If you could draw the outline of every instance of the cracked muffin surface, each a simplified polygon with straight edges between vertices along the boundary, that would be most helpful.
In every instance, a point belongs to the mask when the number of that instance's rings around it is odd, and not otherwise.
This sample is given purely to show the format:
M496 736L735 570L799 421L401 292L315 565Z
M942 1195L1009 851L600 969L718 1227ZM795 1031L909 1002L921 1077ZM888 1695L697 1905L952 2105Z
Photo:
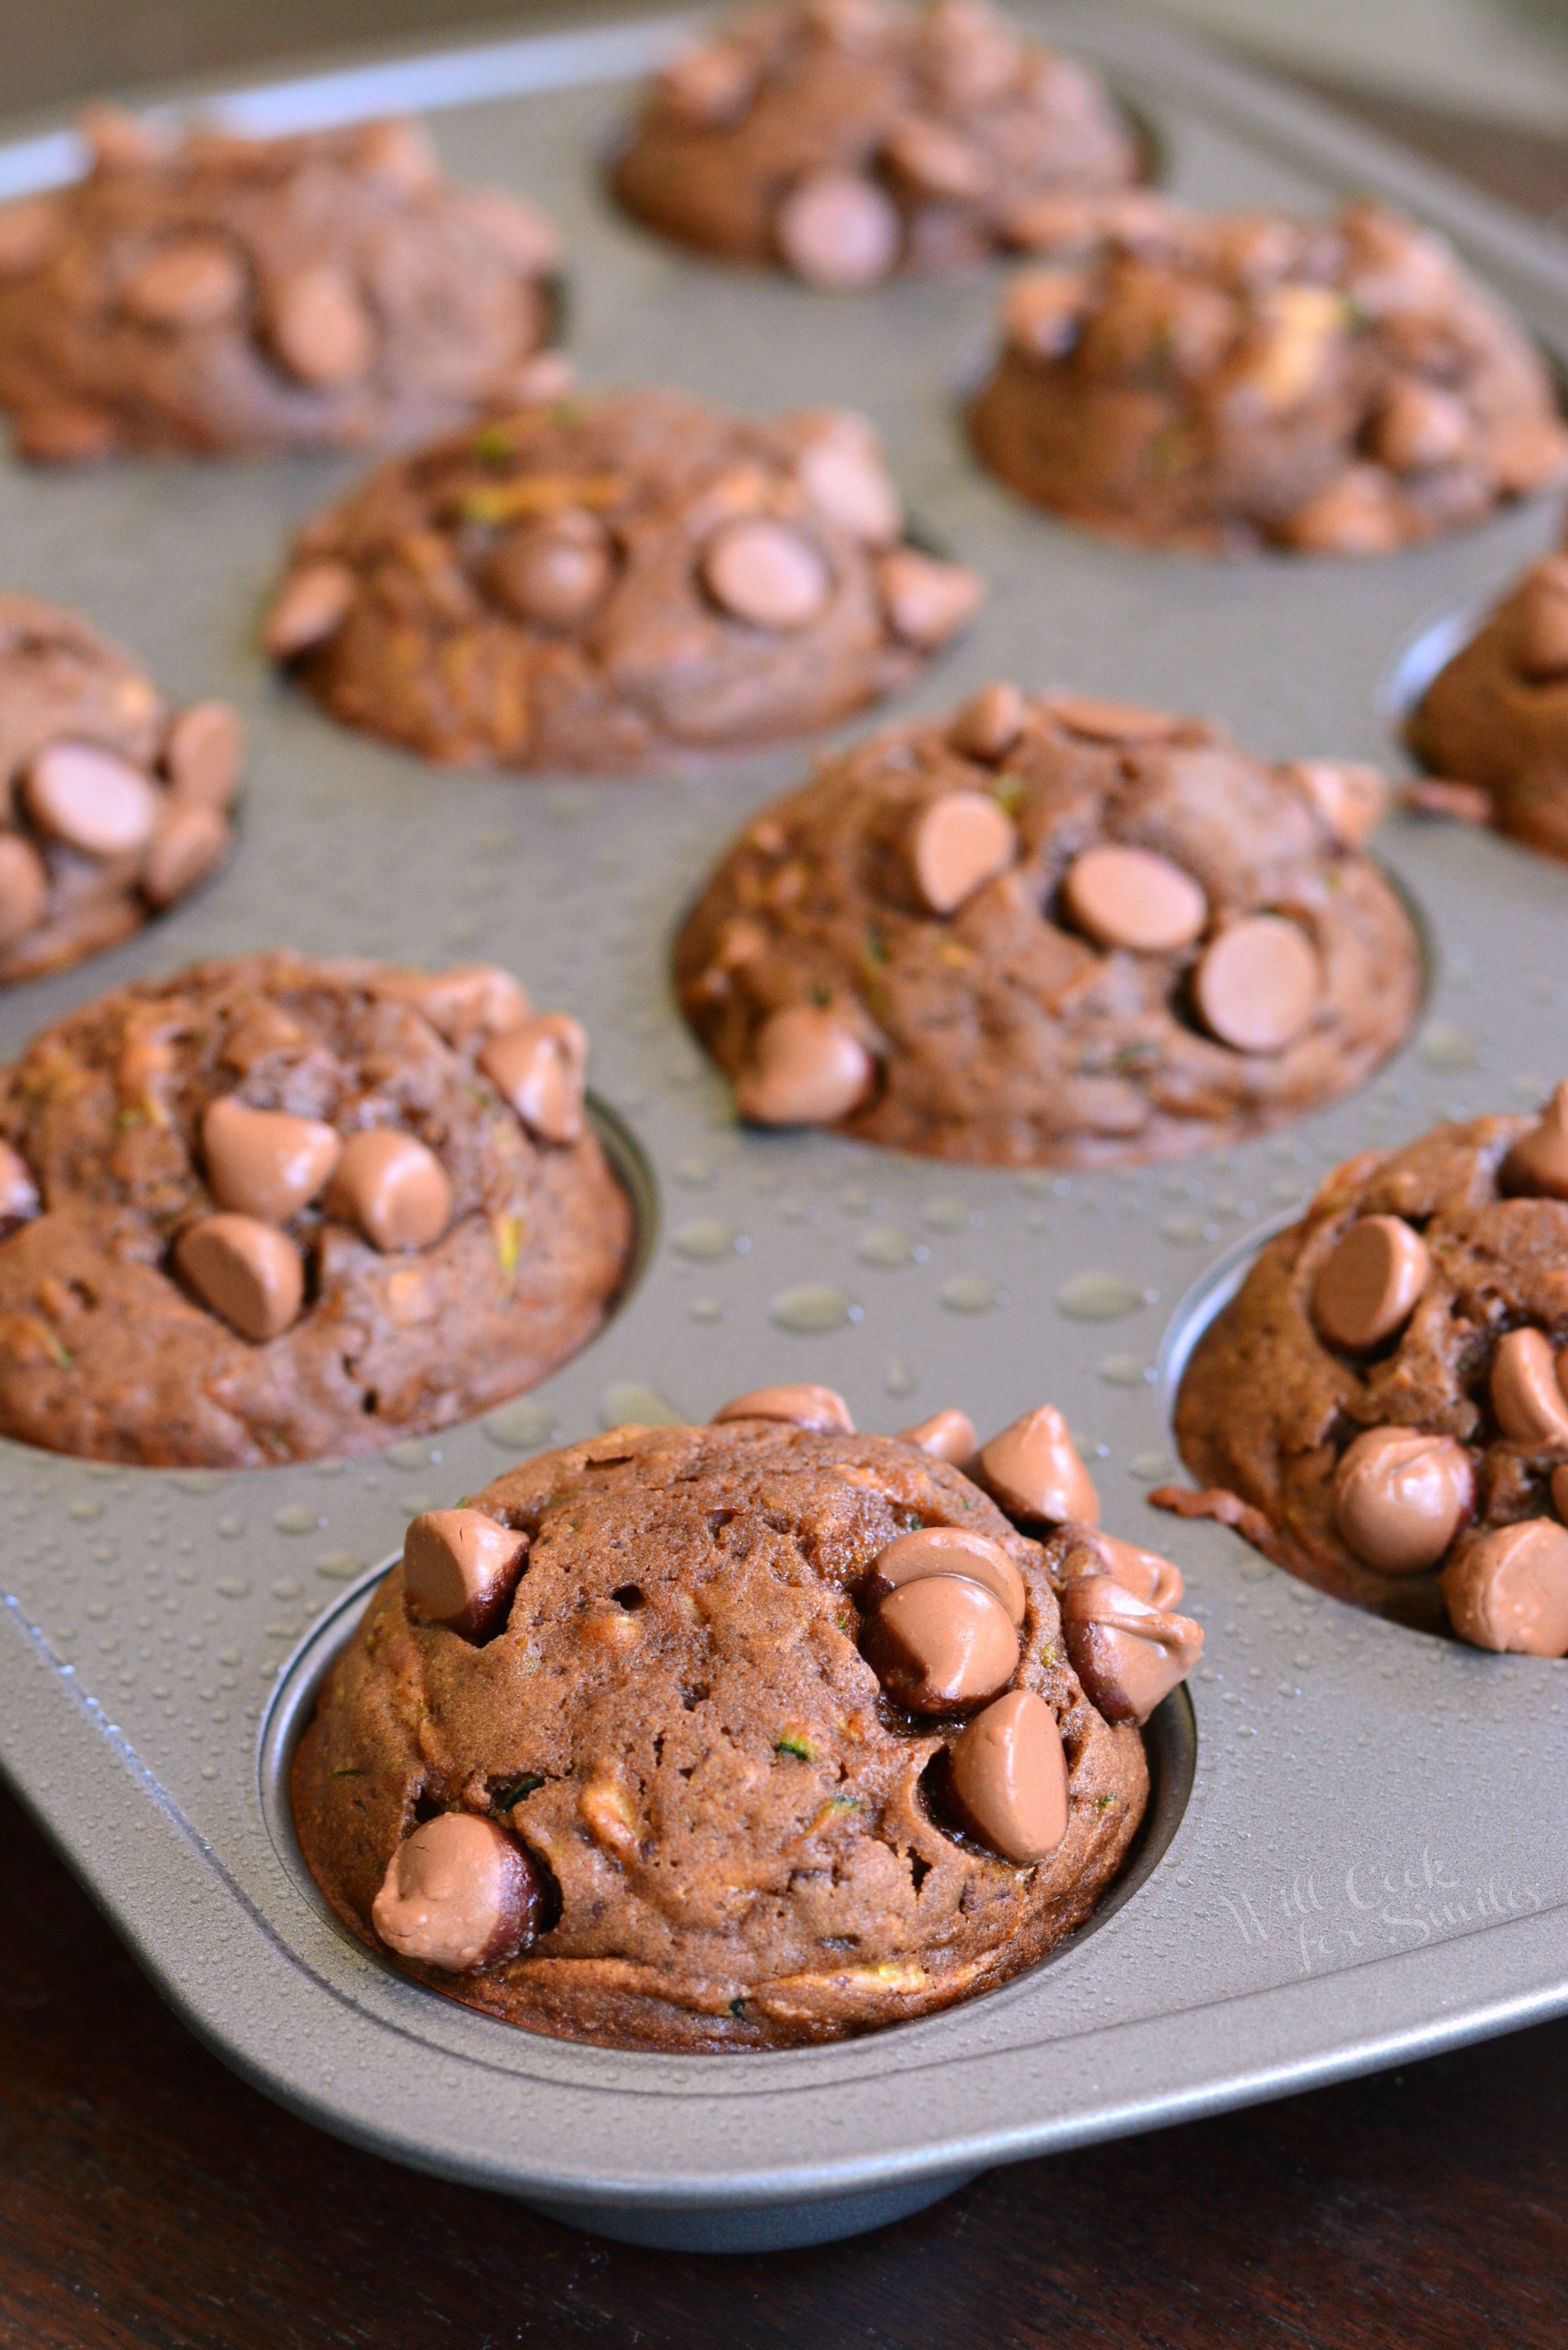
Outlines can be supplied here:
M1451 1629L1478 1645L1551 1656L1568 1652L1568 1399L1560 1365L1568 1331L1568 1087L1537 1118L1495 1116L1441 1126L1400 1149L1360 1153L1327 1176L1304 1218L1265 1245L1241 1289L1199 1337L1181 1383L1175 1420L1181 1458L1206 1492L1169 1488L1153 1497L1166 1506L1230 1522L1280 1565L1334 1595L1426 1630Z
M45 1029L0 1076L0 1421L8 1436L91 1458L166 1466L256 1465L360 1451L452 1423L517 1393L591 1336L620 1285L630 1249L631 1211L581 1112L582 1033L561 1014L534 1015L514 980L486 966L438 974L278 953L208 963L109 993Z
M131 451L213 454L355 445L411 438L522 397L552 335L558 242L547 218L520 197L448 186L421 130L405 119L265 140L201 129L167 143L132 118L98 108L82 120L91 166L81 182L0 208L0 404L10 411L18 452L40 463L75 463Z
M1233 554L1268 546L1299 553L1376 555L1478 521L1501 503L1563 478L1568 445L1547 368L1522 328L1437 237L1377 203L1357 203L1318 223L1273 213L1201 214L1141 192L1062 213L1053 265L1018 276L1003 299L1003 348L971 410L971 431L981 460L1022 495L1092 528L1139 542Z
M1041 198L1116 188L1137 177L1139 157L1132 130L1092 72L1033 43L980 0L943 0L919 12L875 0L806 0L806 5L753 8L720 25L711 38L682 52L660 76L612 177L625 209L666 236L726 261L783 267L814 284L845 290L869 285L895 272L930 272L980 261L1000 246L1029 247Z
M976 576L907 543L899 502L871 427L849 411L811 409L768 421L741 417L655 389L536 404L384 467L302 532L267 626L267 647L337 719L447 761L599 771L655 767L676 753L755 743L830 723L901 685L970 618L981 595Z
M292 1768L295 1817L311 1871L341 1918L375 1948L398 1856L456 1812L521 1848L542 1891L528 1945L473 1971L404 1960L430 1985L527 2029L648 2049L744 2050L835 2038L937 2009L999 1983L1040 1957L1087 1915L1120 1865L1147 1800L1147 1770L1137 1728L1098 1713L1065 1657L1056 1580L1095 1539L1084 1526L1026 1538L961 1470L905 1440L746 1418L707 1428L625 1428L544 1455L492 1483L468 1508L525 1537L525 1563L488 1638L421 1618L409 1593L414 1550L384 1581L325 1689ZM1014 1690L1002 1705L1046 1708L1065 1768L1065 1805L1049 1856L1016 1866L932 1807L931 1777L962 1730L958 1714L911 1714L890 1700L863 1652L872 1563L910 1529L954 1526L987 1538L1021 1582Z
M951 715L888 731L820 764L812 782L754 817L707 884L677 939L674 973L686 1018L735 1087L742 1115L770 1124L824 1123L888 1147L984 1164L1102 1164L1166 1157L1275 1125L1360 1083L1401 1040L1415 1013L1421 984L1419 950L1408 916L1361 845L1381 811L1384 787L1375 771L1330 760L1266 763L1198 718L997 684Z

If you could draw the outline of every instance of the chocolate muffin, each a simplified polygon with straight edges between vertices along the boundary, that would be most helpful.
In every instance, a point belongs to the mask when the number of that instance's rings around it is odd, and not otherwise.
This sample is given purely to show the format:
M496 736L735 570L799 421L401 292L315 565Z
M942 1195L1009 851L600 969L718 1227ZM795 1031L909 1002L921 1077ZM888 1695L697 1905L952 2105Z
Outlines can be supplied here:
M82 182L0 208L0 405L10 411L17 452L37 462L78 462L125 451L221 453L358 445L432 432L524 396L542 364L559 379L560 361L540 355L552 332L558 245L553 225L532 205L500 192L457 192L444 184L422 131L405 120L261 140L203 129L165 143L129 116L97 109L82 121L92 161Z
M159 1466L254 1466L360 1451L447 1425L516 1394L584 1344L601 1322L628 1265L631 1211L583 1117L584 1034L567 1014L535 1015L511 974L482 965L430 975L358 961L312 961L283 952L216 962L113 992L47 1028L0 1078L0 1432L78 1456Z
M1361 847L1383 806L1376 771L1322 759L1272 764L1246 753L1204 720L1054 692L1030 700L998 683L956 713L885 732L819 766L810 782L756 817L720 864L678 937L674 972L685 1015L734 1086L741 1116L766 1124L824 1123L888 1148L980 1164L1100 1165L1164 1158L1274 1127L1360 1083L1406 1034L1421 993L1419 945L1402 905Z
M921 553L905 540L899 502L869 425L846 411L813 409L765 421L733 416L659 390L531 406L384 467L305 529L267 626L267 646L338 719L447 761L605 771L653 766L678 751L752 743L830 723L902 684L971 616L981 594L976 575Z
M25 596L0 596L0 774L6 781L7 805L0 833L0 986L59 970L120 942L196 886L225 856L231 834L225 812L238 780L242 748L239 721L226 704L209 701L175 712L129 657L69 611Z
M1039 200L1066 192L1107 192L1136 178L1139 155L1130 128L1091 73L1033 43L980 0L940 0L919 14L883 0L810 0L746 10L677 57L660 77L613 175L616 193L628 211L667 237L728 262L781 266L818 287L860 289L897 271L929 272L977 262L1001 245L1031 245Z
M1137 541L1231 553L1269 546L1301 552L1377 554L1480 519L1501 502L1562 478L1568 445L1545 366L1510 314L1458 265L1443 241L1375 203L1351 203L1329 223L1264 213L1206 215L1142 196L1103 205L1061 205L1055 263L1015 279L1003 302L1004 348L971 410L972 435L981 458L1019 494L1092 528Z
M1536 564L1490 613L1474 638L1450 659L1421 696L1406 729L1411 748L1436 777L1411 787L1416 805L1465 820L1486 822L1548 854L1568 858L1568 556L1558 555Z
M1181 1385L1175 1423L1183 1461L1208 1490L1163 1489L1151 1498L1185 1514L1220 1517L1305 1581L1386 1616L1489 1648L1558 1658L1568 1652L1568 1086L1561 1086L1540 1118L1490 1117L1440 1126L1407 1147L1354 1157L1327 1177L1303 1220L1266 1244L1243 1285L1200 1337Z
M957 1410L895 1438L857 1435L840 1397L794 1386L737 1398L706 1428L630 1427L538 1456L464 1504L421 1515L326 1684L292 1768L293 1811L307 1866L343 1921L429 1986L524 2028L623 2047L688 2052L758 2049L840 2038L972 1998L1033 1963L1087 1917L1122 1864L1144 1813L1149 1781L1137 1726L1192 1667L1203 1635L1173 1609L1182 1581L1166 1560L1098 1533L1096 1494L1057 1412L1043 1407L981 1448Z

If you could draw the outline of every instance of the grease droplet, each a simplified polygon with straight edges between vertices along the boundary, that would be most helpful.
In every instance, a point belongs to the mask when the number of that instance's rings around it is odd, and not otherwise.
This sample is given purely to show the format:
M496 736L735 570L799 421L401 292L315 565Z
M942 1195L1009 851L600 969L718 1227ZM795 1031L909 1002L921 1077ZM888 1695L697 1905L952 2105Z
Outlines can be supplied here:
M943 1284L939 1294L941 1304L951 1312L975 1314L992 1310L1000 1302L999 1294L993 1284L983 1277L975 1275L957 1275Z
M733 1227L719 1220L704 1220L687 1223L673 1233L671 1244L678 1254L691 1261L704 1262L715 1260L731 1253L735 1249L736 1234Z
M549 1443L555 1434L555 1424L549 1414L534 1404L518 1400L489 1413L481 1423L484 1436L500 1448L525 1452L536 1451Z

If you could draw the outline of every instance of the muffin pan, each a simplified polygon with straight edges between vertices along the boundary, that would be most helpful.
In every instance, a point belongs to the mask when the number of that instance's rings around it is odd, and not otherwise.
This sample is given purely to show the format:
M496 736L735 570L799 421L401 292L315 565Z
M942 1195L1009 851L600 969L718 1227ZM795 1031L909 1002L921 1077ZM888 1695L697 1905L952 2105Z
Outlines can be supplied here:
M8 584L80 607L184 700L221 694L242 709L251 744L243 846L202 899L93 965L0 999L0 1054L88 993L198 955L273 943L423 961L493 958L589 1025L594 1087L654 1171L641 1208L649 1269L594 1344L531 1397L441 1438L348 1464L230 1474L119 1471L1 1445L0 1762L174 2006L238 2070L315 2121L388 2154L634 2241L729 2250L803 2242L877 2225L990 2165L1270 2095L1503 2029L1567 2007L1564 1667L1417 1637L1316 1596L1220 1529L1148 1512L1143 1495L1175 1469L1156 1362L1183 1294L1223 1248L1290 1209L1340 1157L1489 1106L1527 1106L1568 1069L1561 869L1496 837L1396 816L1376 843L1433 941L1430 998L1413 1043L1363 1091L1269 1138L1171 1167L1086 1176L963 1170L879 1153L828 1135L743 1134L673 1008L663 966L672 930L720 840L803 769L803 749L690 766L656 784L521 781L441 769L342 733L264 667L254 631L288 530L355 473L328 459L248 466L128 465L65 478L0 472ZM479 1488L512 1456L626 1419L701 1416L757 1382L808 1378L841 1388L862 1425L893 1429L951 1401L993 1428L1045 1398L1064 1408L1099 1481L1108 1528L1175 1555L1210 1644L1199 1675L1154 1727L1159 1798L1136 1867L1090 1928L1041 1968L969 2006L845 2044L730 2061L630 2055L513 2033L399 1979L336 1927L302 1876L280 1797L284 1755L314 1679L412 1512ZM1434 545L1369 563L1265 558L1233 565L1111 548L1015 504L978 473L952 429L946 388L992 314L996 274L839 300L680 257L609 212L596 163L640 72L674 37L670 24L555 36L244 93L233 111L266 130L423 104L455 176L513 184L558 213L571 250L573 345L586 383L658 378L742 409L837 400L869 411L911 504L992 587L971 636L897 707L940 709L992 676L1209 711L1266 754L1395 755L1375 691L1402 640L1552 543L1555 508L1539 501ZM1390 195L1449 231L1556 352L1568 352L1568 264L1545 233L1148 23L1027 8L1030 24L1100 63L1156 131L1171 185L1195 202L1330 204L1353 186ZM0 187L17 190L68 165L63 140L0 150Z

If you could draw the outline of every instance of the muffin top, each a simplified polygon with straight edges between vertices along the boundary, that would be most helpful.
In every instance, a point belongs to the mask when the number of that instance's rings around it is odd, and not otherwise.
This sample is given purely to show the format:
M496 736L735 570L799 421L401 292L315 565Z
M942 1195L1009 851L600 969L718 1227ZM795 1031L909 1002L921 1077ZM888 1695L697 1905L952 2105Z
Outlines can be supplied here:
M879 0L805 0L805 5L751 7L679 56L659 78L613 177L626 208L668 236L728 260L780 265L815 286L846 290L867 286L897 271L930 271L977 261L999 245L1032 243L1033 207L1045 193L1115 189L1137 176L1137 151L1129 127L1091 73L1036 46L980 0L942 0L919 13Z
M1019 276L1004 297L1004 349L971 416L980 454L1015 489L1091 526L1137 539L1234 551L1266 544L1304 552L1374 554L1479 519L1501 501L1562 477L1568 444L1544 364L1515 321L1436 237L1375 203L1354 203L1327 223L1268 213L1199 214L1136 193L1101 204L1065 202L1041 211L1040 243L1057 245L1052 266Z
M514 196L448 188L421 130L401 119L278 139L249 139L206 128L166 142L127 115L95 109L82 120L91 167L81 182L0 209L0 391L20 453L40 462L75 462L128 450L216 452L348 446L410 437L523 396L530 364L551 334L557 237L542 213Z
M1153 1497L1185 1513L1221 1516L1291 1570L1336 1595L1428 1630L1444 1627L1479 1646L1558 1657L1568 1648L1568 1087L1560 1087L1540 1118L1491 1117L1441 1126L1399 1150L1364 1152L1328 1175L1303 1219L1267 1244L1241 1290L1200 1338L1180 1388L1176 1427L1183 1459L1209 1492L1170 1489Z
M685 1015L735 1085L742 1115L767 1123L823 1122L892 1148L982 1163L1103 1164L1165 1157L1273 1125L1356 1084L1401 1040L1414 1014L1420 984L1418 947L1407 916L1360 846L1380 811L1384 787L1373 770L1318 759L1272 764L1246 754L1206 721L1058 693L1033 698L997 684L955 713L886 732L821 764L812 781L758 816L722 861L680 931L674 967Z
M969 619L981 596L976 576L906 545L900 506L870 426L845 411L805 410L768 421L732 415L662 390L640 390L536 405L388 464L304 530L268 624L267 645L339 719L449 760L599 770L654 765L675 750L752 743L830 723L898 685Z
M0 986L56 971L118 943L203 879L227 852L230 836L225 811L237 782L241 757L240 723L226 704L208 701L177 712L127 655L67 610L23 596L0 596L0 767L9 799L0 834Z
M258 1465L363 1451L450 1423L515 1394L591 1336L619 1284L629 1245L630 1210L583 1117L585 1037L566 1014L535 1015L511 974L481 965L434 975L357 961L315 961L284 952L212 962L113 992L45 1029L0 1078L0 1432L80 1456L157 1465Z
M1058 1415L1045 1408L982 1448L956 1411L897 1438L856 1435L840 1398L795 1387L738 1398L709 1428L627 1428L540 1456L462 1506L420 1518L331 1677L293 1766L295 1815L310 1868L345 1921L434 1987L527 2028L635 2047L722 2051L828 2039L924 2012L994 1985L1037 1958L1086 1915L1119 1865L1145 1806L1148 1777L1136 1725L1191 1667L1202 1635L1171 1610L1181 1579L1167 1563L1096 1532L1096 1501ZM975 1480L988 1482L1040 1538L1026 1538Z
M1559 553L1532 565L1490 613L1475 635L1442 667L1410 715L1407 731L1411 748L1439 780L1415 785L1410 796L1430 811L1487 822L1549 854L1568 858L1568 557Z

